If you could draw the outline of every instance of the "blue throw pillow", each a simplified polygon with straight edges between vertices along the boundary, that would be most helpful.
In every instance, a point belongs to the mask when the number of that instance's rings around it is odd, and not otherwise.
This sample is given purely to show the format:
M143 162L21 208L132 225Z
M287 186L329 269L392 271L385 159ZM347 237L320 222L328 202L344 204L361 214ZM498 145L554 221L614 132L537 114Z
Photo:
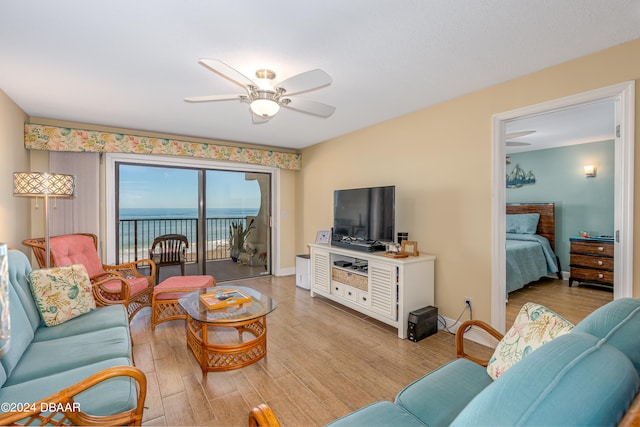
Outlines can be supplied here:
M537 226L540 218L540 214L534 213L529 214L510 214L506 215L506 233L527 234L536 234Z

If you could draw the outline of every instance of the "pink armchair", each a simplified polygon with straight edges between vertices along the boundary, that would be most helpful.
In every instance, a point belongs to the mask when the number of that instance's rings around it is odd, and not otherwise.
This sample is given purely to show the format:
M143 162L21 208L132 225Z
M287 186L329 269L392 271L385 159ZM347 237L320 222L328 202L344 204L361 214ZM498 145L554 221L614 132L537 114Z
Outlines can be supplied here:
M115 303L123 303L127 308L130 322L137 312L145 306L151 306L151 302L156 271L156 264L150 259L139 260L131 263L112 266L103 264L99 258L97 250L97 238L94 234L81 233L50 237L50 266L65 266L73 264L81 264L85 266L93 284L97 304L104 305ZM41 269L46 266L45 257L45 238L26 239L22 243L31 247ZM145 276L138 269L143 266L148 266L150 274Z

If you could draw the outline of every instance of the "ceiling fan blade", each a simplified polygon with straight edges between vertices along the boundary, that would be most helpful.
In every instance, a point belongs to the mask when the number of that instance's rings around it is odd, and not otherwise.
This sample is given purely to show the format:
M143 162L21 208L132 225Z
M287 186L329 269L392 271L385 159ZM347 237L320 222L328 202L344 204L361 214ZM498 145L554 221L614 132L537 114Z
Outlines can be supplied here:
M513 146L511 147L520 146L524 146L531 145L530 143L514 141L507 141L506 144L506 146Z
M319 69L315 69L295 75L278 83L275 87L285 89L285 94L288 95L314 90L321 87L326 86L332 83L332 78L325 72Z
M537 131L534 130L530 131L524 131L516 132L508 134L505 135L505 139L514 139L532 134L536 132Z
M327 118L334 113L336 108L330 105L325 104L314 101L307 100L303 99L291 99L289 103L283 106L297 111Z
M219 101L241 99L246 95L240 94L236 95L220 95L200 96L188 97L184 98L185 101L190 102L200 102Z
M199 60L199 63L203 65L225 78L239 85L244 87L248 85L254 85L254 82L246 76L228 65L218 60L204 58Z

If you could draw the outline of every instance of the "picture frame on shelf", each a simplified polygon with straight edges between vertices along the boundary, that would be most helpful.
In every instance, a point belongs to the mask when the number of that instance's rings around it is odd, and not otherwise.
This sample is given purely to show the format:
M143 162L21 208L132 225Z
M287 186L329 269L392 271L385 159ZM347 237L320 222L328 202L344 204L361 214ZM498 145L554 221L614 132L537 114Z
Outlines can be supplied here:
M316 243L322 244L326 244L329 243L331 233L330 230L319 230L317 233L316 239Z
M418 248L418 242L414 241L403 240L402 243L401 249L401 253L411 256L417 256L419 255Z

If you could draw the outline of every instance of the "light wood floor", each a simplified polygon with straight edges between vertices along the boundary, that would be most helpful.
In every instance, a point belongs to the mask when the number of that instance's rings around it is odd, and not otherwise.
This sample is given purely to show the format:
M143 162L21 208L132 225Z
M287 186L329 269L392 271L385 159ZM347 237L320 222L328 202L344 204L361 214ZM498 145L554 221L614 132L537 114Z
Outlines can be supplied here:
M398 339L395 330L321 298L310 298L309 291L295 287L295 276L276 278L269 276L234 282L239 285L249 286L269 295L278 302L278 308L268 316L268 355L256 364L234 371L211 373L204 379L196 362L185 343L184 320L162 323L151 333L149 308L145 309L136 316L131 325L136 365L147 374L148 384L144 425L175 425L246 426L249 408L266 401L273 409L284 426L310 426L321 425L377 400L391 400L406 385L455 357L454 336L443 330L416 343ZM551 300L542 293L535 294L548 284L541 284L511 297L508 312L522 301L534 300L552 307L573 323L589 309L591 299L597 301L596 306L605 303L607 291L573 288L566 293L568 298L553 296ZM487 358L493 350L468 341L468 351ZM566 289L551 282L555 293L565 294Z

